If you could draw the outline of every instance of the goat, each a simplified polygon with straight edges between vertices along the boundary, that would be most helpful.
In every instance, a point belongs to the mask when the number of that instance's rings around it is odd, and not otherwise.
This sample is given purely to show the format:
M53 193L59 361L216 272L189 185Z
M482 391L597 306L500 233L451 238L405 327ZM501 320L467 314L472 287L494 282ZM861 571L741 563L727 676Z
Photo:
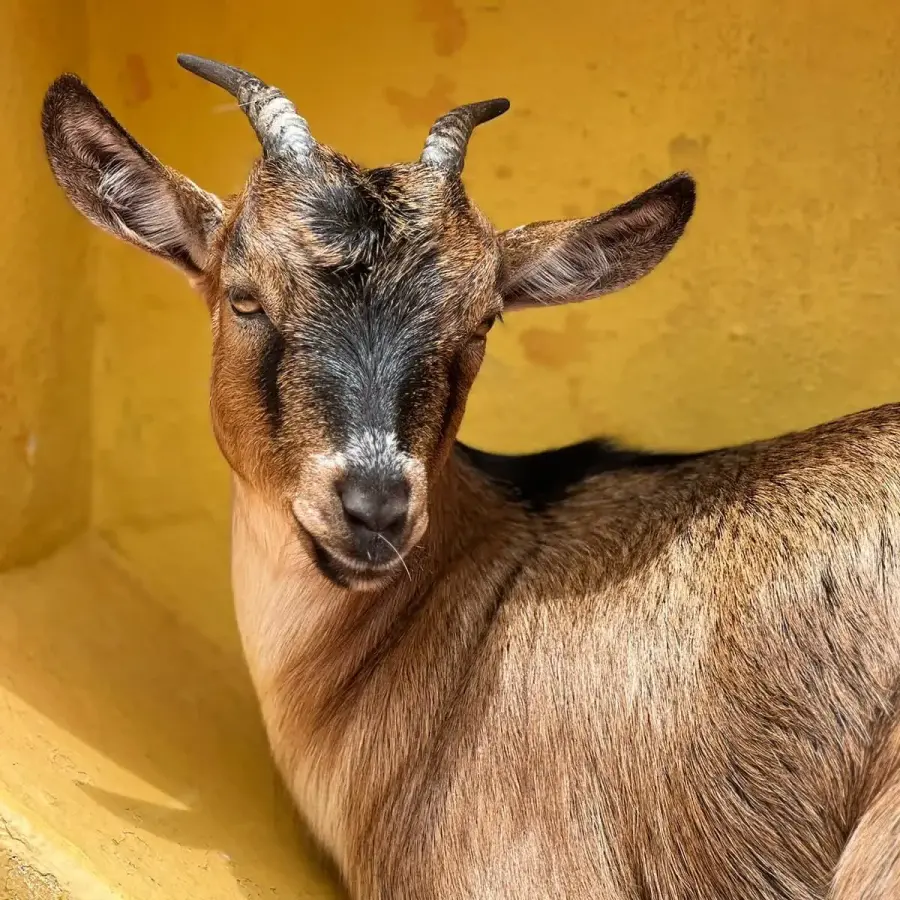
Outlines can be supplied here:
M129 135L75 75L63 75L47 90L41 122L52 171L73 205L95 224L183 269L207 302L212 322L211 420L218 443L233 472L233 583L240 634L276 764L313 833L336 862L353 898L581 898L593 900L881 898L900 895L900 620L897 548L900 538L900 406L886 406L773 440L693 455L647 454L593 441L520 458L493 455L456 443L457 428L493 322L511 308L587 300L625 287L650 272L679 240L694 209L695 182L679 173L607 213L580 220L536 223L498 234L467 196L460 177L472 129L507 110L505 99L465 105L438 119L417 162L365 170L316 140L286 96L244 70L186 55L181 66L233 94L257 133L263 150L242 193L221 201L159 162Z

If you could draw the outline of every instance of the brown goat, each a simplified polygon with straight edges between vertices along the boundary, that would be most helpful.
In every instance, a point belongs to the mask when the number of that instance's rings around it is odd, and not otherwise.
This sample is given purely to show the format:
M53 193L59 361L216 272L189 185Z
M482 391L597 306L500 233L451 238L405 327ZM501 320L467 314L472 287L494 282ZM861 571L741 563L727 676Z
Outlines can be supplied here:
M212 415L217 439L234 472L233 577L240 631L275 759L302 813L338 865L354 898L578 898L604 900L900 897L900 727L895 709L900 663L900 407L883 407L799 434L730 450L680 457L625 452L596 441L525 457L492 456L453 442L490 326L501 311L525 305L583 300L626 286L650 271L678 240L694 208L694 181L677 175L608 213L582 221L539 223L498 235L468 199L459 177L472 128L506 110L505 100L460 107L437 122L419 162L366 171L316 142L288 99L246 72L184 56L181 65L236 95L264 150L242 194L221 202L157 162L123 130L77 77L63 75L46 94L42 127L53 172L74 205L96 224L182 267L208 301L213 331Z

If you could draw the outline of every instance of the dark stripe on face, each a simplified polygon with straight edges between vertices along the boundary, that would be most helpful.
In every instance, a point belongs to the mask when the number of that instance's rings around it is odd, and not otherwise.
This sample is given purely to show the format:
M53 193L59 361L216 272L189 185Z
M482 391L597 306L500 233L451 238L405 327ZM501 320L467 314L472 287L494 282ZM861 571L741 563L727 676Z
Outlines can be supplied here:
M355 278L352 273L326 272L320 279L320 301L315 319L308 322L300 339L305 360L309 360L321 412L338 447L344 445L353 435L370 428L396 434L403 449L406 427L416 414L410 402L425 395L428 360L434 355L439 331L439 307L444 285L437 268L436 253L424 253L405 277L379 278L378 271ZM384 260L378 268L390 273L391 260Z
M233 265L240 265L245 262L247 254L246 227L243 218L239 217L235 222L228 240L226 254L228 262Z
M266 343L261 352L257 376L258 389L264 407L271 431L274 435L280 428L282 420L282 407L278 383L280 370L285 348L284 340L278 331L273 328L269 328L265 339Z
M440 435L441 439L446 434L461 398L461 381L462 377L460 356L455 356L448 377L448 391L440 426Z

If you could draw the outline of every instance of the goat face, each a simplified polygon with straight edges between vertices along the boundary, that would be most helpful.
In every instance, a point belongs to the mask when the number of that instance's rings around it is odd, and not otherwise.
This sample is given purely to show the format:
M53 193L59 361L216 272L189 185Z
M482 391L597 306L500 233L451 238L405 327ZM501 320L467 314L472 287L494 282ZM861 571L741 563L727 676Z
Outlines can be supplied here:
M487 332L503 310L529 305L579 301L625 287L653 269L677 241L694 209L694 184L688 175L676 175L608 213L584 220L537 223L498 234L466 196L460 176L472 128L506 110L506 101L489 101L458 108L434 124L419 162L366 170L312 139L305 121L283 95L244 71L188 56L181 65L235 94L260 139L264 151L241 194L221 201L157 161L122 128L83 83L70 74L55 81L44 100L44 139L54 174L73 204L97 225L181 267L207 299L213 331L212 418L219 445L235 473L295 518L325 576L349 588L370 589L387 581L427 529L430 494L455 437L470 388L482 360Z
M503 307L498 288L499 243L491 228L468 202L458 179L447 179L424 164L365 171L320 148L314 174L263 162L253 174L224 231L213 306L215 333L212 404L219 442L234 469L289 505L303 531L314 540L319 561L332 577L359 585L379 583L423 534L427 525L428 489L453 439L471 383L483 357L486 332Z

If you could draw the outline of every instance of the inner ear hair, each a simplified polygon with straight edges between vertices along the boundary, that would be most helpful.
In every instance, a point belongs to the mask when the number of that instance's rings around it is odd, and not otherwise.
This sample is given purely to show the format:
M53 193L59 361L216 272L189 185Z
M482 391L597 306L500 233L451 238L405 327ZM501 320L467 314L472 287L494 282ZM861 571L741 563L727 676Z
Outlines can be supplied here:
M506 309L583 301L627 287L646 275L662 261L682 235L694 209L696 191L694 179L684 172L661 182L612 210L587 219L539 222L513 229L501 235L501 270L500 287Z
M222 205L218 198L200 189L188 179L165 166L134 140L82 81L74 75L63 75L51 85L44 99L42 122L46 151L54 176L74 206L91 221L103 229L176 265L191 275L198 275L205 265L210 235L221 220Z

